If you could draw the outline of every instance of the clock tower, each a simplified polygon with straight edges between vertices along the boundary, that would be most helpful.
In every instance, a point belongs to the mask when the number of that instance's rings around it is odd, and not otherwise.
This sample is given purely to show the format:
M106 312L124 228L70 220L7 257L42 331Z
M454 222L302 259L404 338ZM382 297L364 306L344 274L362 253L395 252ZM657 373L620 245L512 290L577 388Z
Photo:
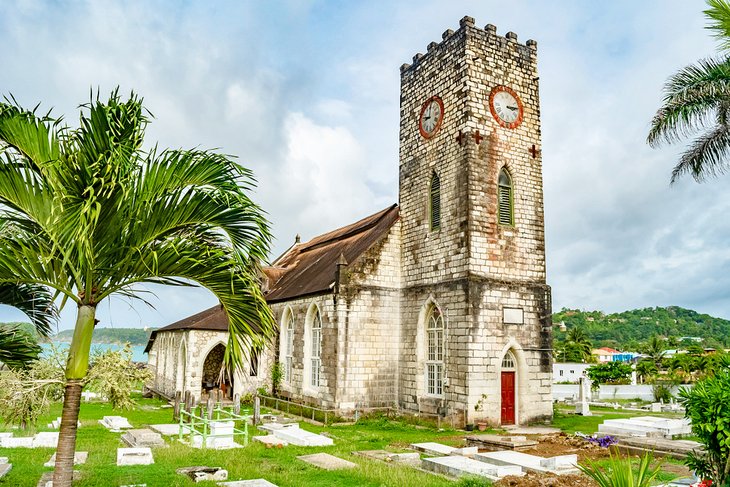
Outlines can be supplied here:
M471 17L463 17L458 30L443 32L441 43L431 42L425 54L415 54L412 63L401 66L399 194L402 274L400 376L397 401L404 409L442 415L463 415L465 421L486 420L496 424L526 423L552 416L551 317L550 288L546 285L540 120L536 41L528 40L523 45L512 31L500 36L493 25L478 29Z

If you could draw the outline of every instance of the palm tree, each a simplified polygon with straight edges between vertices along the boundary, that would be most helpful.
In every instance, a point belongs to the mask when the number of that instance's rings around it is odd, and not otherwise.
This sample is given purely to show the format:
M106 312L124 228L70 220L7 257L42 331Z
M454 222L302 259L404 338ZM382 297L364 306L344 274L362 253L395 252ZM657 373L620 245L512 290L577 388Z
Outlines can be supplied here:
M730 58L724 56L718 59L704 59L682 69L669 78L665 85L662 105L653 118L647 141L653 148L665 143L670 144L699 133L682 155L672 172L671 183L675 182L683 175L689 173L699 182L726 172L730 168L727 158L730 153ZM726 0L707 0L708 8L705 12L710 21L708 27L721 42L722 48L727 52L730 48L730 3Z
M658 367L660 366L663 357L665 353L665 343L663 339L657 335L653 335L647 343L645 347L645 352L649 359Z
M149 283L204 287L215 293L229 319L229 340L224 359L229 369L243 365L246 346L261 346L275 333L275 324L258 284L258 263L266 257L270 234L263 212L245 193L255 185L251 173L228 157L202 150L142 150L142 143L148 120L140 98L133 93L123 102L116 89L105 103L97 97L81 107L80 124L76 130L62 125L61 121L23 109L13 102L0 105L0 143L3 149L0 170L0 281L46 285L77 307L77 317L65 371L66 382L61 425L53 483L58 487L70 487L82 382L88 368L90 346L98 304L113 295L142 300L139 285Z
M19 284L11 282L0 283L0 304L12 306L25 313L35 328L37 335L45 338L50 334L52 324L57 320L57 310L53 302L53 297L46 287L35 284ZM40 352L40 347L25 333L16 327L0 328L0 361L10 367L23 367L37 358Z
M648 380L651 377L658 373L658 368L655 363L651 360L640 360L636 365L636 372L639 377L642 384Z
M570 360L575 360L577 359L582 362L586 362L591 358L592 344L588 337L581 327L573 327L568 332L563 346L564 354Z

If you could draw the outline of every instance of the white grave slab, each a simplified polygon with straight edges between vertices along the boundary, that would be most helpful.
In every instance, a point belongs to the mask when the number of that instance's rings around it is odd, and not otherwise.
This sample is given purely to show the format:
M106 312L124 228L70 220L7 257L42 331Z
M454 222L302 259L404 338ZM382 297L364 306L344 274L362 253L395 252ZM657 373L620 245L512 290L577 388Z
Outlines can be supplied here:
M0 479L6 475L12 468L12 464L5 462L7 463L0 463Z
M297 427L287 427L273 430L273 434L277 437L291 444L299 446L330 446L334 444L333 440L330 438L303 430Z
M270 482L264 479L253 479L251 480L243 480L223 482L219 482L216 484L220 486L233 487L278 487L277 485Z
M316 454L297 456L298 459L315 466L327 470L334 470L356 468L357 464L326 453L316 453Z
M88 458L88 452L77 451L74 455L74 465L85 464ZM50 467L54 467L56 460L56 452L50 458L43 466Z
M117 466L142 465L154 464L151 448L117 448Z
M34 448L57 448L59 432L40 432L42 433L37 433L33 439L32 446Z
M269 447L281 447L289 445L286 441L271 434L272 435L260 436L253 436L253 441L259 442Z
M161 424L151 425L150 428L155 431L156 431L164 436L174 436L179 434L179 423L174 423L172 424Z
M473 457L475 460L495 465L512 465L521 467L524 471L530 471L539 473L568 474L578 474L577 461L577 455L565 455L547 458L537 456L515 451L499 451L493 452L478 453Z
M5 436L0 437L0 447L7 448L31 448L33 444L34 437L13 437L11 432Z
M104 416L102 420L99 420L100 425L101 424L109 430L117 432L123 429L131 429L132 425L128 421L126 418L119 416Z
M424 443L411 444L411 448L432 455L449 455L472 456L478 452L478 447L471 447L457 448L435 442L426 442Z
M266 423L259 426L258 425L258 429L271 433L278 430L287 429L299 429L299 423L288 423L284 424L280 423Z
M631 436L661 436L670 439L675 436L691 434L691 425L688 419L684 418L680 419L675 419L647 416L630 418L607 420L598 426L598 431L605 434L609 434Z
M205 440L205 444L206 448L221 449L239 448L243 446L234 441L234 421L215 421L210 423L210 433ZM201 448L203 445L203 439L202 435L195 435L193 438L193 442L192 446L196 448Z
M468 475L481 477L495 481L508 475L521 476L525 474L520 467L512 465L501 465L489 464L461 456L449 456L445 457L426 458L422 460L423 468L435 472L454 477L459 477Z

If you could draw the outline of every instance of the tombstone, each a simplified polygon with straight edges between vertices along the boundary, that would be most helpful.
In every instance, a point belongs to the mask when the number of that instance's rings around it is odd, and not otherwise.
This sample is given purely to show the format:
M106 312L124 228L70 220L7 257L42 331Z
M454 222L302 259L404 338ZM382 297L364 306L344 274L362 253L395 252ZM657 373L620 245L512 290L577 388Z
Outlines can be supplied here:
M228 479L228 471L220 467L195 466L193 467L187 467L179 468L175 471L179 474L184 475L196 482L209 481L224 481Z
M132 429L125 432L125 433L121 438L124 443L133 448L150 447L166 447L167 445L160 434L150 429Z
M12 468L12 464L9 463L7 457L0 457L0 479L8 473Z
M652 403L651 406L651 412L653 412L657 413L662 412L662 403L660 402L658 403Z
M124 429L131 429L132 425L128 421L126 418L119 416L104 416L102 420L98 422L108 429L114 432L118 432Z
M154 464L151 448L117 448L117 466L142 465Z
M233 397L233 413L237 415L241 414L240 413L240 411L241 403L240 396L237 392Z
M74 453L74 465L85 464L88 458L88 452L78 451ZM56 453L54 452L50 459L43 466L50 467L54 467L56 460Z
M206 405L207 409L207 416L209 421L213 420L214 405L213 398L209 397Z
M589 382L586 376L582 376L579 380L579 401L576 405L575 413L584 416L591 416L591 414L588 402L589 388Z
M176 391L173 408L173 421L177 422L178 420L179 422L180 412L180 404L182 396L182 392L180 391Z
M34 448L57 448L59 433L57 432L40 432L42 433L37 433L33 439L32 446Z
M326 453L317 453L315 454L299 456L296 458L298 459L315 466L327 470L332 470L356 468L357 464Z
M261 420L260 409L260 398L257 394L253 400L253 424L255 425L260 424Z

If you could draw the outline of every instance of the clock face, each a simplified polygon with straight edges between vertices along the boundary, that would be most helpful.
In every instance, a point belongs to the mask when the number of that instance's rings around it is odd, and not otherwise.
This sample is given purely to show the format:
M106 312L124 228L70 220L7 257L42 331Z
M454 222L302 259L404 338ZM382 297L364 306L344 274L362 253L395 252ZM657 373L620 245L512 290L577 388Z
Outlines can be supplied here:
M523 106L521 100L513 90L505 86L497 86L492 91L489 98L489 105L491 113L500 125L506 128L512 129L517 127L522 122L523 116Z
M438 96L433 96L425 102L421 110L419 121L419 130L422 136L427 139L433 137L442 124L444 112L444 106L442 101Z

